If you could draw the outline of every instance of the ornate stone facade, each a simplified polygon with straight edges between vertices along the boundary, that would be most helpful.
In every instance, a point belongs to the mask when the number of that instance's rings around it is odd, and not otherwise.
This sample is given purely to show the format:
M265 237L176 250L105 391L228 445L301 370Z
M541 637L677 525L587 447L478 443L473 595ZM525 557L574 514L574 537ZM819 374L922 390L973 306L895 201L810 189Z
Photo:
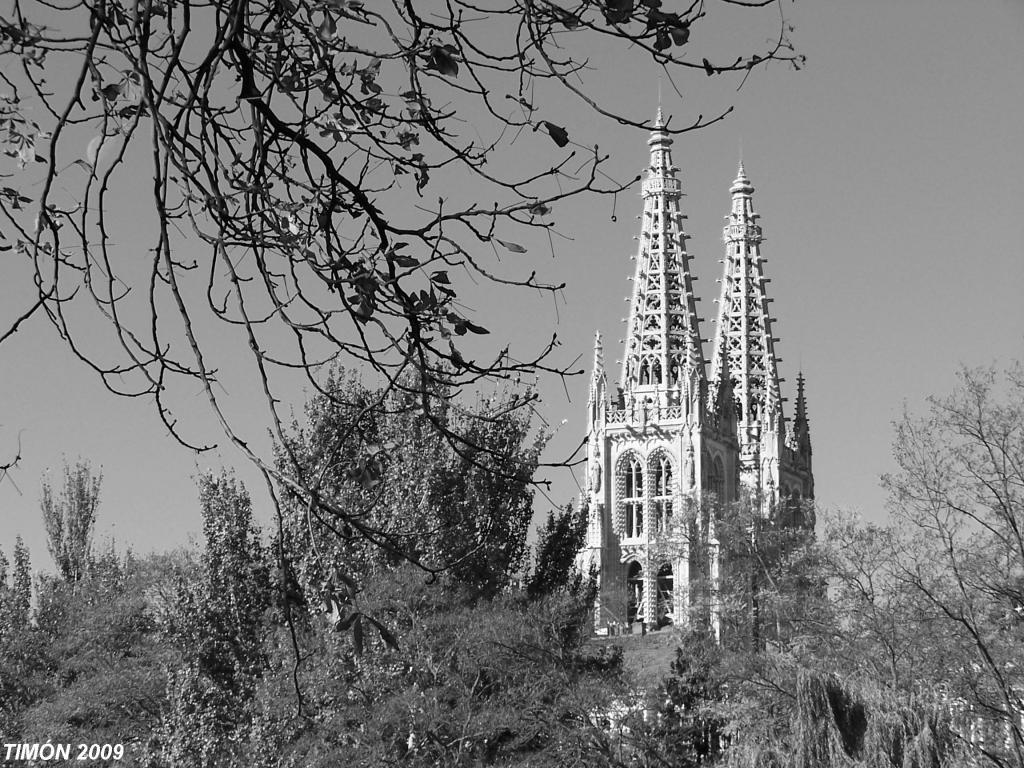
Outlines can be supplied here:
M741 165L731 190L732 206L723 235L727 247L710 380L707 375L681 207L682 187L671 157L672 138L665 130L660 108L648 143L651 161L642 187L643 209L621 378L617 392L609 392L601 336L597 334L588 404L587 482L583 500L590 508L590 524L579 564L596 572L601 582L596 617L597 627L700 623L720 637L718 586L721 566L716 522L730 502L746 498L767 518L788 501L814 498L810 440L802 374L799 379L793 423L785 421L761 256L762 234L752 202L754 189Z

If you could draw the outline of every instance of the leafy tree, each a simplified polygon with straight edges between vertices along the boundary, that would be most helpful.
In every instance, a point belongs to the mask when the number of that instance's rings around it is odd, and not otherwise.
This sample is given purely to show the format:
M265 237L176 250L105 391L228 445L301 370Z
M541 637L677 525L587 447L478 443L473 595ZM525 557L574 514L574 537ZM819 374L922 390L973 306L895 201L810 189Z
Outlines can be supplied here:
M525 583L526 594L532 599L551 594L572 583L577 556L585 541L588 517L585 508L576 513L569 504L557 517L553 511L549 512L545 525L538 529L538 536L535 548L535 561Z
M560 289L520 264L500 263L500 254L526 254L519 232L550 242L557 209L576 196L614 196L630 183L610 180L583 120L567 126L566 99L610 121L648 129L644 121L616 111L604 92L606 80L588 70L596 46L615 56L612 66L631 71L648 60L670 79L735 72L738 79L771 60L802 61L791 49L781 0L725 0L772 34L763 48L698 53L691 43L713 14L706 3L668 10L657 0L577 0L567 4L530 0L486 8L468 2L369 5L358 0L232 0L228 2L147 0L129 9L109 0L75 0L58 14L46 0L23 0L0 23L0 67L5 85L0 111L4 151L23 168L0 193L4 249L15 249L32 268L21 293L27 300L1 341L34 315L46 316L72 350L117 395L150 397L168 430L192 448L210 448L210 434L185 432L174 412L199 384L224 435L279 485L361 534L360 510L332 505L313 477L255 452L250 442L233 415L218 371L239 370L232 349L250 352L256 377L245 383L264 397L265 417L279 443L286 442L279 403L296 370L322 393L319 364L328 359L365 367L395 387L413 370L418 384L409 388L433 430L468 447L461 426L438 415L438 385L451 388L563 369L546 359L558 339L547 338L531 353L515 357L486 339L488 321L467 307L464 286L473 281L553 292ZM676 134L712 123L694 111L694 121L668 128ZM148 249L137 241L140 230L150 238Z
M253 517L250 498L244 486L233 476L224 472L218 475L204 474L199 479L205 546L197 579L183 583L170 619L169 634L174 640L183 661L168 678L167 691L168 704L149 754L157 764L208 766L221 764L232 754L238 729L246 721L252 696L266 665L263 637L274 625L268 614L272 604L268 553Z
M265 614L271 605L268 554L262 542L262 535L252 516L251 501L245 488L232 474L203 474L199 481L205 543L201 564L201 579L193 590L186 585L175 626L185 652L191 656L198 670L212 681L217 688L232 696L245 695L263 667L262 639Z
M87 460L78 460L73 468L65 462L63 484L57 494L47 478L42 485L41 508L48 538L48 548L60 575L65 581L76 582L85 577L88 572L91 554L92 538L102 481L102 473L95 474Z
M722 619L722 637L725 644L736 650L744 648L756 653L770 644L779 649L802 641L805 635L821 619L823 610L827 611L819 552L813 528L803 524L803 520L814 518L809 502L797 515L792 508L776 507L767 518L761 514L759 500L745 499L731 504L710 506L709 514L716 515L715 533L719 541L719 584L717 598Z
M512 393L480 398L469 408L454 398L440 398L434 415L469 440L455 444L440 439L415 399L403 393L366 389L355 376L339 371L329 381L329 394L315 395L306 406L306 426L294 425L281 449L283 463L300 467L300 484L313 477L331 506L347 509L345 517L330 515L296 495L289 498L288 530L296 550L295 564L305 590L315 599L343 592L347 601L354 597L354 581L408 559L429 572L450 571L453 577L486 598L503 589L523 562L526 551L526 533L533 510L533 479L545 437L533 434L528 406L533 395Z
M7 583L8 577L8 570L11 563L1 548L0 551L0 594L5 605L11 601L9 596L10 588Z
M10 563L0 549L0 637L24 628L28 625L31 601L32 580L29 552L21 537L17 535L13 551L14 563L10 586L8 583L8 570Z
M12 626L16 628L23 628L28 625L31 601L32 581L30 559L30 554L21 537L17 535L13 551L14 563L14 569L12 574L10 619Z
M688 559L688 582L692 628L711 626L713 612L718 618L720 640L732 649L756 652L771 644L780 648L796 642L819 621L826 606L823 570L813 528L804 522L815 518L809 502L797 512L791 507L775 507L765 516L760 499L747 496L736 501L724 503L711 493L704 499L687 501L678 513L674 513L670 532L655 532L651 539L652 562L671 562L685 554ZM712 568L717 566L717 580L712 580Z
M26 704L33 700L43 682L38 655L43 650L39 643L34 641L29 623L31 603L31 575L28 551L19 535L14 545L14 571L10 573L11 562L0 548L0 733L13 734L17 732L17 717Z
M19 535L13 549L14 569L8 584L8 571L11 563L0 549L0 733L14 733L17 715L26 702L31 700L40 681L37 674L36 655L39 650L38 644L32 641L29 622L31 603L31 575L29 553Z

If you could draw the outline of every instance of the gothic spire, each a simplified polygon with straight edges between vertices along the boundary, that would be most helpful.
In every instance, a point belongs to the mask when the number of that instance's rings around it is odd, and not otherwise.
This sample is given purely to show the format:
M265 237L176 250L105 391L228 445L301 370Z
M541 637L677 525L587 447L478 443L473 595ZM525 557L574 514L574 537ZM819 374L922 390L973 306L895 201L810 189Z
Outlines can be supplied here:
M628 324L627 344L622 373L622 387L630 401L641 393L656 394L665 405L676 402L686 381L704 381L704 363L688 256L685 249L684 215L679 204L683 193L671 155L672 137L664 130L665 123L660 107L649 139L650 159L642 189L644 205Z
M806 411L805 386L805 379L801 370L797 376L797 388L796 411L794 421L796 423L800 421L806 422L807 418Z
M766 292L760 250L762 235L752 204L753 187L740 161L737 177L731 186L732 206L723 234L726 249L712 370L712 392L718 391L723 371L728 370L733 382L741 447L760 433L759 427L774 428L781 423L781 397L775 352Z
M797 395L795 409L795 414L792 426L792 438L793 448L803 455L809 456L811 452L809 422L807 411L805 391L805 379L801 370L797 377Z

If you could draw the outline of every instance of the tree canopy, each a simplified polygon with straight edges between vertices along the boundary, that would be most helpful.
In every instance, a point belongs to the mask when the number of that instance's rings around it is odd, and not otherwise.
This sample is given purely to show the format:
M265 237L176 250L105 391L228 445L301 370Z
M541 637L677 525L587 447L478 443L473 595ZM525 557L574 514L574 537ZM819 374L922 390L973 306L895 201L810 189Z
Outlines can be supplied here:
M432 418L425 414L414 394L365 387L355 373L338 370L325 383L326 394L315 394L306 405L304 422L295 421L278 450L280 467L299 485L317 484L324 504L312 504L299 493L286 494L284 519L289 541L302 555L294 559L303 587L318 600L342 593L351 599L352 583L408 560L429 574L447 571L461 583L489 597L503 590L524 564L528 526L534 514L534 481L546 435L533 429L529 391L507 391L469 401L462 397L438 397ZM466 439L455 445L440 439L433 426L435 419Z

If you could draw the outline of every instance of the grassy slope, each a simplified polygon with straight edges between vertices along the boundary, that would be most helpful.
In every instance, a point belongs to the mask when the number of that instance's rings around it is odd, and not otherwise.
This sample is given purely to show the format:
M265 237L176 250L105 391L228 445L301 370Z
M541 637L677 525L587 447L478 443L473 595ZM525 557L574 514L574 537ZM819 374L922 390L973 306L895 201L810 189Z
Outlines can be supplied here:
M651 690L655 689L669 673L671 664L676 656L676 649L681 645L681 636L679 632L670 628L642 635L628 635L609 637L595 637L590 641L597 647L617 646L622 648L625 667L641 687Z

